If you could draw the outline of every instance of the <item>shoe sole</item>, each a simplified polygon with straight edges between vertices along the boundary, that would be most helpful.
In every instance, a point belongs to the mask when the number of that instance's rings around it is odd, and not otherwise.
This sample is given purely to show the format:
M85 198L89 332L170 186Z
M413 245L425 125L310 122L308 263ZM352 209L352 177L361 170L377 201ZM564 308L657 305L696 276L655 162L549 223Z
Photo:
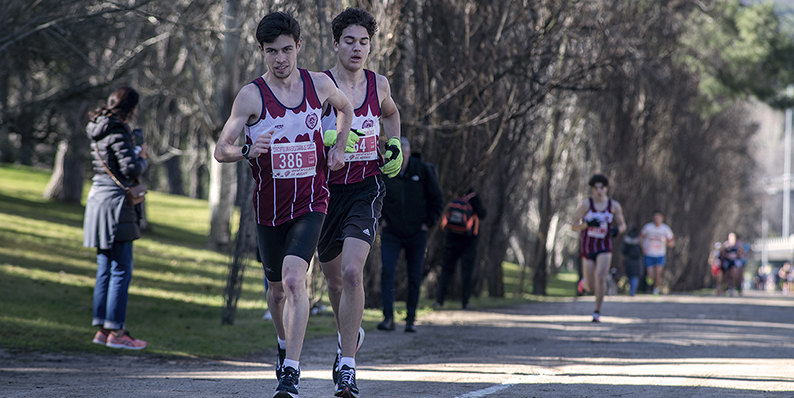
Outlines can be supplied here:
M102 341L97 339L93 339L92 342L96 344L106 346L107 344L107 342L106 341Z
M345 398L357 398L360 396L359 395L354 393L347 389L344 389L346 390L336 392L335 395L336 397Z
M299 396L298 394L294 394L286 391L280 391L276 393L273 398L299 398Z
M140 350L146 348L146 346L138 347L131 347L123 344L119 344L107 343L106 346L112 348L121 349L136 350Z

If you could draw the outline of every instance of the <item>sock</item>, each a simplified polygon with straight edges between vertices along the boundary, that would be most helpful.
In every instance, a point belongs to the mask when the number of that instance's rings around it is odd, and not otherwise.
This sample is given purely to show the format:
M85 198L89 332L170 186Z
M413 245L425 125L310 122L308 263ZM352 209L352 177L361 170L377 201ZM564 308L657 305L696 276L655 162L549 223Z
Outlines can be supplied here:
M339 363L339 369L343 368L342 367L342 366L346 365L350 368L355 369L356 367L356 363L354 358L350 357L342 357Z
M338 340L337 351L338 355L341 355L341 334L342 333L338 332Z
M278 347L281 349L286 350L286 340L282 340L282 339L277 337L278 343Z
M299 361L289 360L291 359L285 359L284 362L284 366L287 367L291 367L296 370L298 370L300 369L299 365Z

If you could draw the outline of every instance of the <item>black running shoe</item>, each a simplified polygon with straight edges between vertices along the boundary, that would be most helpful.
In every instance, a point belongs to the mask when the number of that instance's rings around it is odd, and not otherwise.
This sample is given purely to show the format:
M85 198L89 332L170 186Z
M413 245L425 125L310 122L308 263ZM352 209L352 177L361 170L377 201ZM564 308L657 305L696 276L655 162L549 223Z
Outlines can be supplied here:
M278 346L278 351L276 367L276 372L277 380L281 380L282 370L283 365L286 355L286 350L279 347Z
M298 385L299 383L300 371L288 366L287 366L282 369L278 386L273 397L276 398L299 398Z
M336 355L332 369L332 378L335 385L338 382L339 364L341 360L341 341L338 340L337 355ZM358 350L359 350L363 343L365 335L365 332L361 326L359 330L356 348L356 354Z
M358 398L359 394L359 391L356 385L355 374L356 370L345 365L339 370L339 380L336 385L336 389L335 396L345 398Z

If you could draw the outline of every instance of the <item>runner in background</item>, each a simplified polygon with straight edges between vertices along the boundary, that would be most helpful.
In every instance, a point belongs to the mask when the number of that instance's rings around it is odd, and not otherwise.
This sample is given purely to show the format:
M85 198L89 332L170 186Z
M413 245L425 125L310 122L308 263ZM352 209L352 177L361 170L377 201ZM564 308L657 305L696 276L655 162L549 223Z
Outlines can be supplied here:
M595 294L595 309L593 313L593 322L600 322L600 313L606 291L606 281L608 276L612 258L612 238L627 229L621 205L607 196L608 186L608 180L604 175L598 174L590 178L589 184L592 196L586 199L578 208L573 218L572 230L580 232L580 256L583 260L583 273L584 279L579 282L579 290L586 290Z
M661 281L662 272L666 262L666 248L674 246L674 236L670 227L663 223L664 217L660 210L655 210L652 217L653 221L643 226L640 233L647 275L651 277L653 281L653 295L658 295Z

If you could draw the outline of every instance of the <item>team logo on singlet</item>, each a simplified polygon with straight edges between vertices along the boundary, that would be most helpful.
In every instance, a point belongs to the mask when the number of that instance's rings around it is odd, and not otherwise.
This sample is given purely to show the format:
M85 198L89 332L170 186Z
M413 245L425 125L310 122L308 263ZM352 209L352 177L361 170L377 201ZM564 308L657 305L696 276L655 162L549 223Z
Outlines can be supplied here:
M318 118L316 114L315 113L311 113L307 115L306 120L306 126L310 129L314 129L317 124L318 120Z
M368 119L363 122L362 127L364 129L371 128L375 125L374 124L373 120L369 119Z

